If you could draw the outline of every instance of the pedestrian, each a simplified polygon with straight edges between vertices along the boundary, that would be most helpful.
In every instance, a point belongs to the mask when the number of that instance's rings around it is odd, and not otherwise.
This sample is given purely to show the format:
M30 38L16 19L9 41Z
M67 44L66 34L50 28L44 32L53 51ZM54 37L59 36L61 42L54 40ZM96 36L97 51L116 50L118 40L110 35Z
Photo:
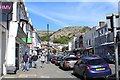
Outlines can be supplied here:
M23 56L23 71L28 71L29 70L28 65L29 57L26 51L25 50L25 54Z
M29 68L32 68L32 55L30 53L29 60Z
M49 65L50 59L50 52L48 52L47 55L47 62Z
M37 61L38 57L35 51L33 53L32 59L34 66L35 69L37 66Z
M40 59L41 63L41 66L40 67L42 68L45 62L45 56L43 54Z

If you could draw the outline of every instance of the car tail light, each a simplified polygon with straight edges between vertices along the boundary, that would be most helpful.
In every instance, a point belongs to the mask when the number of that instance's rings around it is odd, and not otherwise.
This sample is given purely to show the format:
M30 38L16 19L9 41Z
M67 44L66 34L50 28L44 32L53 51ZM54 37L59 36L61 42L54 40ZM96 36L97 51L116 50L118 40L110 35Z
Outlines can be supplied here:
M66 62L66 64L69 64L69 62Z
M52 60L56 60L56 58L52 58Z
M80 59L80 56L76 57L79 59Z
M110 69L109 63L108 65L107 63L107 68Z
M87 66L88 71L89 70L92 70L92 67L91 66Z

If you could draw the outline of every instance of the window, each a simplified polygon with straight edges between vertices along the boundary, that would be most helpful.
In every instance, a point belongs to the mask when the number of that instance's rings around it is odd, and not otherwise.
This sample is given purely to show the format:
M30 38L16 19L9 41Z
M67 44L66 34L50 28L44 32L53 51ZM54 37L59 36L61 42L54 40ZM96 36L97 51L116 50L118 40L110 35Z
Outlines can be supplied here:
M89 38L88 43L89 47L91 44L91 40Z
M94 60L89 60L88 59L87 64L92 65L97 65L102 64L106 64L106 62L102 59L92 59Z
M107 31L107 28L105 26L104 30L106 34Z
M101 33L102 35L104 33L102 28Z
M78 60L77 57L69 57L71 58L66 58L66 61L69 61Z

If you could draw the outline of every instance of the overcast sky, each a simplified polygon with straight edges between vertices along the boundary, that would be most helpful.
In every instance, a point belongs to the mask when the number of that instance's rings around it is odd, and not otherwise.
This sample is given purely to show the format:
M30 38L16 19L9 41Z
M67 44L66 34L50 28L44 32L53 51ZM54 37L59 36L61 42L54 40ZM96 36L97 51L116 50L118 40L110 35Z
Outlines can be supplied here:
M38 29L42 30L46 30L46 25L49 24L50 24L50 30L54 30L54 31L62 28L68 26L91 26L89 27L97 26L100 20L101 21L105 21L105 17L106 15L111 13L119 11L118 10L118 2L107 2L108 0L105 2L88 2L86 1L88 0L84 0L87 2L40 2L41 1L35 2L26 2L25 4L27 8L27 12L29 13L29 17L31 18L33 26L37 28ZM51 0L53 1L55 0Z

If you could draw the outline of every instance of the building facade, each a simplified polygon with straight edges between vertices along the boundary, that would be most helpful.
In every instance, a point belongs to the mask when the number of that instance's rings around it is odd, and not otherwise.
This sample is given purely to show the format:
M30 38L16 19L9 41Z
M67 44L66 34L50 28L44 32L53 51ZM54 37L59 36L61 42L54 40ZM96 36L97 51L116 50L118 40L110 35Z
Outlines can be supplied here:
M83 36L83 47L85 51L85 53L90 53L94 54L95 40L95 35L96 27L93 27L90 31L86 32Z
M31 24L29 20L29 18L27 14L27 8L26 10L25 5L23 1L19 2L15 1L17 2L13 2L12 18L9 22L9 26L8 41L7 47L6 58L6 62L5 66L6 65L4 69L5 69L6 73L4 74L9 73L16 73L17 69L18 71L21 65L21 60L22 56L26 50L29 53L30 48L28 44L27 44L29 37L30 39L30 34L28 34L32 31L30 30L33 30Z
M36 29L35 28L32 34L33 38L32 44L32 48L30 49L37 51L37 54L40 54L41 47L41 43L40 36L38 34Z
M9 2L0 2L0 6L3 8L0 8L0 76L1 76L6 73L5 69L6 61L6 53L7 49L5 48L7 48L8 36L8 32L9 28L8 24L8 20L11 20L11 15L12 13L11 12L13 8L12 9L13 3L11 2L7 3ZM3 7L1 6L6 6L6 5L9 7Z

